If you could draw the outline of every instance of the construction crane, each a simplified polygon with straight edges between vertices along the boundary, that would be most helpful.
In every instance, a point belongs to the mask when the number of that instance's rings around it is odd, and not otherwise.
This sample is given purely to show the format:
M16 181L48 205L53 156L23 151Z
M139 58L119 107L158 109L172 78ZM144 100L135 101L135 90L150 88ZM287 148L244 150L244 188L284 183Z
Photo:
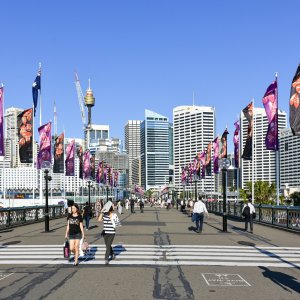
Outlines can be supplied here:
M84 98L81 87L80 82L78 76L78 75L75 71L75 84L77 92L78 99L79 103L79 105L81 112L81 117L83 125L83 129L86 129L86 119L84 105Z

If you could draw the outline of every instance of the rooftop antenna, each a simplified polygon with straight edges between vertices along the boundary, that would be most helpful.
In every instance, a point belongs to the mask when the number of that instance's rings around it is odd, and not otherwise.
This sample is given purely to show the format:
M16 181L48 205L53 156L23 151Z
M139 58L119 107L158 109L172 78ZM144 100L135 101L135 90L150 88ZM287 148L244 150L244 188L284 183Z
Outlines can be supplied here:
M194 96L195 98L194 91L193 93L193 106L195 106L194 101L195 101Z

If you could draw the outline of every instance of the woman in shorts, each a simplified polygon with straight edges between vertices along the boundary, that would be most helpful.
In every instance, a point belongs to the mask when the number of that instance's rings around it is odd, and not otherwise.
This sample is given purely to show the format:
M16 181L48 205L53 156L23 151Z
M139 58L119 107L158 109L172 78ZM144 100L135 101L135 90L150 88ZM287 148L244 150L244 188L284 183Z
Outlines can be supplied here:
M68 216L67 220L68 220L65 238L70 240L69 241L70 247L70 251L74 253L75 256L74 261L74 266L78 266L79 249L80 239L84 239L83 220L82 216L79 210L78 204L74 204L71 208L71 212Z

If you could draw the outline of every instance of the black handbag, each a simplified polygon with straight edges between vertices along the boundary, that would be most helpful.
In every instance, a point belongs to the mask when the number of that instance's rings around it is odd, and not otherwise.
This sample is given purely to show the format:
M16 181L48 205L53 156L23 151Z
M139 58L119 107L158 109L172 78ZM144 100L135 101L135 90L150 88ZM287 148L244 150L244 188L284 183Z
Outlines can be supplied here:
M256 219L256 214L255 211L252 215L252 219Z

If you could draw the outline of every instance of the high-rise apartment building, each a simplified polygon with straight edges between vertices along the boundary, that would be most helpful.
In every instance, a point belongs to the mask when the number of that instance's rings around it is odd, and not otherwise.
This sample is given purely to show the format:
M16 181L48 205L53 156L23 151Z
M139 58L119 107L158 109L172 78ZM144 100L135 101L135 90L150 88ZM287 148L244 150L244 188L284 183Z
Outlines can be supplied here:
M181 191L183 188L181 184L181 168L191 163L198 152L202 152L210 142L212 142L215 136L215 109L211 107L192 105L194 106L178 106L173 109L173 122L174 168L175 186ZM198 188L200 191L209 193L215 191L215 176L213 172L211 176L206 176L205 179L199 180L198 184ZM186 189L192 189L195 187L187 186Z
M141 121L139 120L129 120L125 125L124 129L125 133L125 149L129 159L129 185L132 189L135 184L139 184L139 183L136 179L140 177L140 174L133 174L134 171L138 171L141 169L139 168L134 168L133 170L133 160L140 156L141 145L140 136L140 129Z
M168 183L169 173L169 125L168 118L159 114L149 110L145 110L145 120L141 124L141 154L142 176L142 186L147 190L156 187L164 185Z
M269 184L276 183L276 162L275 151L266 150L265 141L266 134L268 129L268 122L264 108L256 108L255 106L253 117L253 136L254 134L252 154L253 160L248 160L240 159L241 173L241 188L246 188L246 182L252 182L252 164L253 166L254 182L260 180L269 182ZM240 119L241 128L240 135L241 146L240 149L240 155L242 155L243 151L246 141L247 136L248 122L241 110ZM286 119L287 117L284 111L278 110L278 128L279 132L286 127Z
M300 191L300 158L299 154L300 144L300 140L299 136L293 136L291 129L285 129L280 131L280 187L281 191L284 191L285 196L289 197L290 194L296 191Z

